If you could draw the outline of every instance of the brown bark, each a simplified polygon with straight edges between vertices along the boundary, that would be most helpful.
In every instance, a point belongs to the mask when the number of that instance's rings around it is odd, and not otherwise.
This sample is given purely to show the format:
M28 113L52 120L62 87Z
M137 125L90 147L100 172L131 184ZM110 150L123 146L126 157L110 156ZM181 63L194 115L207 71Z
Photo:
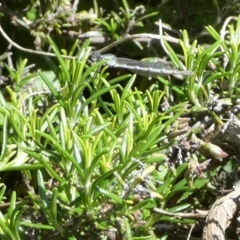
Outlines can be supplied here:
M225 231L226 229L235 218L237 213L239 212L240 204L240 186L238 186L235 190L222 198L216 201L216 202L212 207L208 214L205 225L203 233L203 240L224 240L225 238Z
M236 233L238 234L240 228L239 223L240 215L239 217L240 201L240 184L238 184L234 191L216 201L210 210L206 219L205 225L203 233L203 240L211 240L215 239L220 240L225 240L225 230L231 223L235 223L236 227ZM222 129L217 132L213 137L209 139L210 142L222 147L228 154L228 156L234 157L234 155L237 159L240 154L240 122L237 117L233 116L231 121L226 124L224 130Z
M182 150L187 151L194 150L194 146L197 149L207 158L215 159L214 164L218 166L223 164L231 158L239 160L240 152L240 119L234 115L235 111L231 111L228 116L229 117L228 121L223 124L220 122L213 121L209 128L203 125L201 126L204 131L203 139L199 140L194 134L189 136L185 142L184 140L180 146ZM237 235L240 236L240 216L239 212L240 206L240 183L233 191L215 202L209 211L206 219L202 240L225 240L225 231L230 224L235 224L235 230ZM164 211L164 210L155 208L154 212L165 215L183 218L197 218L206 217L205 215L194 213L177 213L172 214ZM192 167L195 172L197 171L200 177L201 171L200 164ZM211 148L205 147L208 141ZM176 131L174 131L174 135L169 137L176 137ZM189 131L186 126L184 130ZM178 121L180 127L182 125ZM178 128L178 130L182 130L182 128ZM190 138L192 141L187 141ZM204 141L205 145L202 144Z

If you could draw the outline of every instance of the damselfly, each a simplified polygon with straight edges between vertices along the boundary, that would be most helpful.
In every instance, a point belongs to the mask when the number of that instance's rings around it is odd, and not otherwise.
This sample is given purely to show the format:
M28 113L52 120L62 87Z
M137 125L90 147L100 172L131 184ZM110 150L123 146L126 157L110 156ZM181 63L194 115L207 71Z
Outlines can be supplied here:
M154 62L147 62L134 60L126 58L119 58L112 54L101 54L96 51L95 50L92 54L91 58L93 62L104 60L106 61L105 64L110 67L121 68L128 69L135 73L145 76L154 77L164 75L179 75L190 76L194 73L191 71L186 71L176 70L169 67L168 65L160 63Z

